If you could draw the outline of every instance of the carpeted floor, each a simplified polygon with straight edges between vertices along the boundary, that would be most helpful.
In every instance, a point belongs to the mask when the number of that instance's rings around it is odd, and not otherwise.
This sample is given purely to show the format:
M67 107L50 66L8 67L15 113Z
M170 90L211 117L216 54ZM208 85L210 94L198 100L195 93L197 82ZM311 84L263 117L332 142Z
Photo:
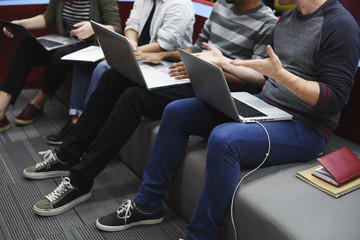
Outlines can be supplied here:
M161 240L178 239L184 235L185 231L186 221L165 205L166 217L164 222L156 225L148 226L140 226L120 232L101 232L97 230L94 223L97 218L116 210L124 199L134 197L141 180L121 162L120 158L112 160L107 168L96 178L91 199L69 211L55 217L39 217L32 213L32 205L54 190L62 180L58 178L43 180L27 180L23 178L22 173L23 169L43 160L37 153L43 151L53 148L45 142L47 134L58 132L67 119L67 107L55 98L51 101L47 102L45 108L45 114L32 125L23 127L16 126L13 122L14 118L36 94L37 90L24 90L20 96L14 107L10 106L7 116L13 128L5 133L0 133L0 239L85 239L152 239Z

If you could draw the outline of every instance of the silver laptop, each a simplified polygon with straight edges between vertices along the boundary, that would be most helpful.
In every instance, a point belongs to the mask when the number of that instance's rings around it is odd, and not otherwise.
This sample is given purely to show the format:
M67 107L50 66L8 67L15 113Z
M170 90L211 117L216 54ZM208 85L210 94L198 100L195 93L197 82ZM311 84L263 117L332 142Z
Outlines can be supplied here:
M91 21L93 29L98 39L98 41L104 53L106 59L110 66L116 69L120 73L136 83L136 84L147 87L149 89L154 89L171 86L179 84L189 83L190 79L177 80L168 75L170 63L163 62L160 64L153 64L142 61L137 61L131 46L127 38L93 21Z
M46 50L49 51L70 45L80 42L78 39L65 37L58 34L52 34L35 38L31 33L31 32L21 25L11 23L6 21L0 20L0 26L8 28L12 33L13 34L15 39L20 41L27 40L25 41L30 41L42 47Z
M267 121L273 121L288 120L292 119L292 115L276 107L269 104L247 92L237 92L231 93L229 89L225 78L222 69L217 66L207 62L183 50L179 49L179 53L184 64L196 95L200 99L226 115L239 122L248 123L248 122Z

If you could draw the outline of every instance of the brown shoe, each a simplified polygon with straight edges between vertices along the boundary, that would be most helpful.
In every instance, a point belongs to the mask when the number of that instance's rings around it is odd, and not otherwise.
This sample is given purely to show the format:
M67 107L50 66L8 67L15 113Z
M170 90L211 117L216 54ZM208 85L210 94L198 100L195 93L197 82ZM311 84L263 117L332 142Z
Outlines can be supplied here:
M11 128L11 126L6 116L4 116L4 118L0 120L0 132L6 131L7 130Z
M33 104L29 103L21 113L15 118L14 122L19 125L28 125L32 123L40 117L43 111L43 109L39 109L34 106Z

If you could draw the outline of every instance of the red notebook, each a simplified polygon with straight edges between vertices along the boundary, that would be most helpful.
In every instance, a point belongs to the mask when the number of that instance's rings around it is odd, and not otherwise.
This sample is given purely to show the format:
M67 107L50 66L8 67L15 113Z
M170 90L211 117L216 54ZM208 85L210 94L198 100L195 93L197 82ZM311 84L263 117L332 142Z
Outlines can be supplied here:
M346 147L342 148L321 157L317 158L317 161L323 166L314 170L313 175L332 184L336 186L340 186L345 183L350 181L360 176L360 159L354 154Z

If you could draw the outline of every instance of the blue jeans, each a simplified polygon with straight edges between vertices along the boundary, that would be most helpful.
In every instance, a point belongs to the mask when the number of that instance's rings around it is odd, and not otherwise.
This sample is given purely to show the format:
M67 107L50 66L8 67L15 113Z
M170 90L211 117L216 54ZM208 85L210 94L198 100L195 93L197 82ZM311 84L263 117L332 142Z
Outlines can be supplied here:
M234 122L196 98L192 98L172 102L166 108L161 121L161 125L144 171L143 180L134 201L140 208L153 210L161 207L167 190L179 164L183 158L187 145L189 135L197 135L208 139L207 156L203 189L187 229L186 239L216 239L221 221L230 204L233 193L239 180L240 167L244 165L249 166L257 166L262 162L268 149L268 141L264 129L256 123L249 123L245 124ZM302 162L314 159L325 146L326 142L319 134L297 120L290 121L268 122L263 123L270 136L271 142L271 151L265 165L269 165L296 162Z
M106 70L110 68L106 60L102 60L95 68L91 65L74 65L71 93L70 102L70 108L69 115L75 115L80 116L86 105L91 95L94 91L102 75Z

